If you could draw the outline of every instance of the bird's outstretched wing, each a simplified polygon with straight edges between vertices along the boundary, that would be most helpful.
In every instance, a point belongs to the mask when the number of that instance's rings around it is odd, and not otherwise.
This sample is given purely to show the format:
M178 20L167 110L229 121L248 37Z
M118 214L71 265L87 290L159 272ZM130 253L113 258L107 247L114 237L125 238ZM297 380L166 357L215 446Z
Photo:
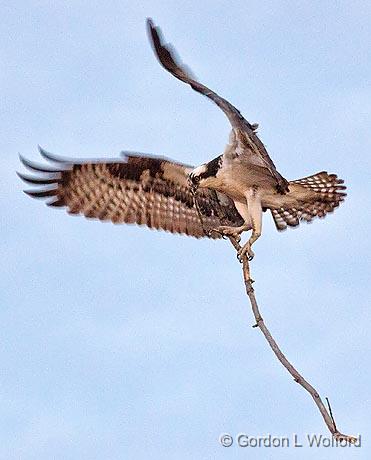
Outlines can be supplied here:
M54 163L55 167L31 162L21 157L22 164L39 176L30 176L18 173L22 180L33 185L42 186L24 192L35 198L50 198L46 205L56 207L67 207L69 213L83 215L87 217L111 221L115 223L134 223L175 233L180 233L196 237L210 236L205 231L227 222L231 225L241 225L242 220L231 200L224 195L206 189L197 191L197 200L203 223L200 220L191 191L187 182L187 175L193 168L163 158L129 155L125 158L112 161L76 161L51 155L40 148L40 152L44 158ZM211 237L218 238L218 234L213 232Z
M240 148L236 154L246 156L247 160L264 167L268 169L273 178L276 180L279 191L285 193L288 189L288 182L280 175L262 143L255 132L257 125L250 124L232 104L204 85L193 78L190 71L177 59L175 50L172 45L164 43L160 29L156 27L151 19L147 19L147 24L149 36L155 53L161 65L174 76L180 80L188 84L196 91L212 100L226 115L230 122L239 143Z

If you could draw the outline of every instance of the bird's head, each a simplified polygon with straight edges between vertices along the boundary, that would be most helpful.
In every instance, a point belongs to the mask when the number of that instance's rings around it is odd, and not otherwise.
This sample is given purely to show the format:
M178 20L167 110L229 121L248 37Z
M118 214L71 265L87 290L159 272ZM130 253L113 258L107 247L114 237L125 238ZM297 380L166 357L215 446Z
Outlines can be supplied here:
M199 188L216 188L218 182L217 176L218 172L222 165L222 157L220 156L209 162L210 163L203 164L195 168L188 176L188 182L190 187L193 192Z
M205 175L207 172L207 167L204 163L203 165L199 166L189 173L188 178L188 183L192 191L195 192L198 188L202 188L203 187L203 183L205 180Z

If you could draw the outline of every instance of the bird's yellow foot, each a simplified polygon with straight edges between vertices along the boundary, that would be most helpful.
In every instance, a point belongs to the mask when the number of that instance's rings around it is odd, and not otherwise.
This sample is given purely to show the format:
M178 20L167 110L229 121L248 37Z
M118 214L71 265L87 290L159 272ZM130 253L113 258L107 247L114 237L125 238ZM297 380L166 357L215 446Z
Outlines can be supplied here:
M237 242L240 242L241 238L240 233L240 228L238 227L220 226L211 230L210 233L215 232L219 234L224 238L226 236L230 236L235 238Z
M254 257L255 254L254 253L251 248L251 245L248 241L237 253L237 257L240 262L242 263L245 256L247 256L248 261L251 261Z
M213 236L213 234L217 234L221 236L222 239L226 239L226 236L216 228L214 228L207 231L207 236L212 238Z

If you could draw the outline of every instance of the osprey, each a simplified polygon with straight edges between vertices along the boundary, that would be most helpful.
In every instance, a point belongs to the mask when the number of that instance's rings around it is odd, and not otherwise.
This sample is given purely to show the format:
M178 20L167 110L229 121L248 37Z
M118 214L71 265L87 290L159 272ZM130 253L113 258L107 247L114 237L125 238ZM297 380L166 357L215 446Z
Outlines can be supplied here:
M148 19L148 32L155 53L161 65L175 77L190 85L192 89L211 99L226 115L232 127L229 141L223 153L216 158L195 168L169 159L140 154L128 153L121 159L109 161L77 161L55 156L39 148L43 157L52 162L55 166L37 164L20 157L25 166L35 172L39 173L39 177L18 174L26 183L47 186L41 189L24 191L29 195L38 198L52 198L46 204L55 207L67 206L69 213L120 223L134 223L152 228L199 237L219 238L225 235L235 237L239 242L242 231L252 230L249 240L240 250L238 254L240 261L246 254L251 261L254 255L251 246L261 235L263 211L270 210L277 229L282 230L299 225L300 220L310 222L315 217L323 217L337 207L345 197L343 181L324 171L298 180L288 181L278 172L256 132L258 125L249 123L234 106L194 78L182 63L177 60L172 46L164 43L160 30Z

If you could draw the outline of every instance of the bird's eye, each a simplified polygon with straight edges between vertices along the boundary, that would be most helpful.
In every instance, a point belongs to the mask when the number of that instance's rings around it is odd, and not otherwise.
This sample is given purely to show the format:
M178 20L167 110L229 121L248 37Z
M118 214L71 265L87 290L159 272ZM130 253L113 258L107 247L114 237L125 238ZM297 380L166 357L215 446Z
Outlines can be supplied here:
M193 176L193 182L195 183L199 183L200 179L200 176Z

